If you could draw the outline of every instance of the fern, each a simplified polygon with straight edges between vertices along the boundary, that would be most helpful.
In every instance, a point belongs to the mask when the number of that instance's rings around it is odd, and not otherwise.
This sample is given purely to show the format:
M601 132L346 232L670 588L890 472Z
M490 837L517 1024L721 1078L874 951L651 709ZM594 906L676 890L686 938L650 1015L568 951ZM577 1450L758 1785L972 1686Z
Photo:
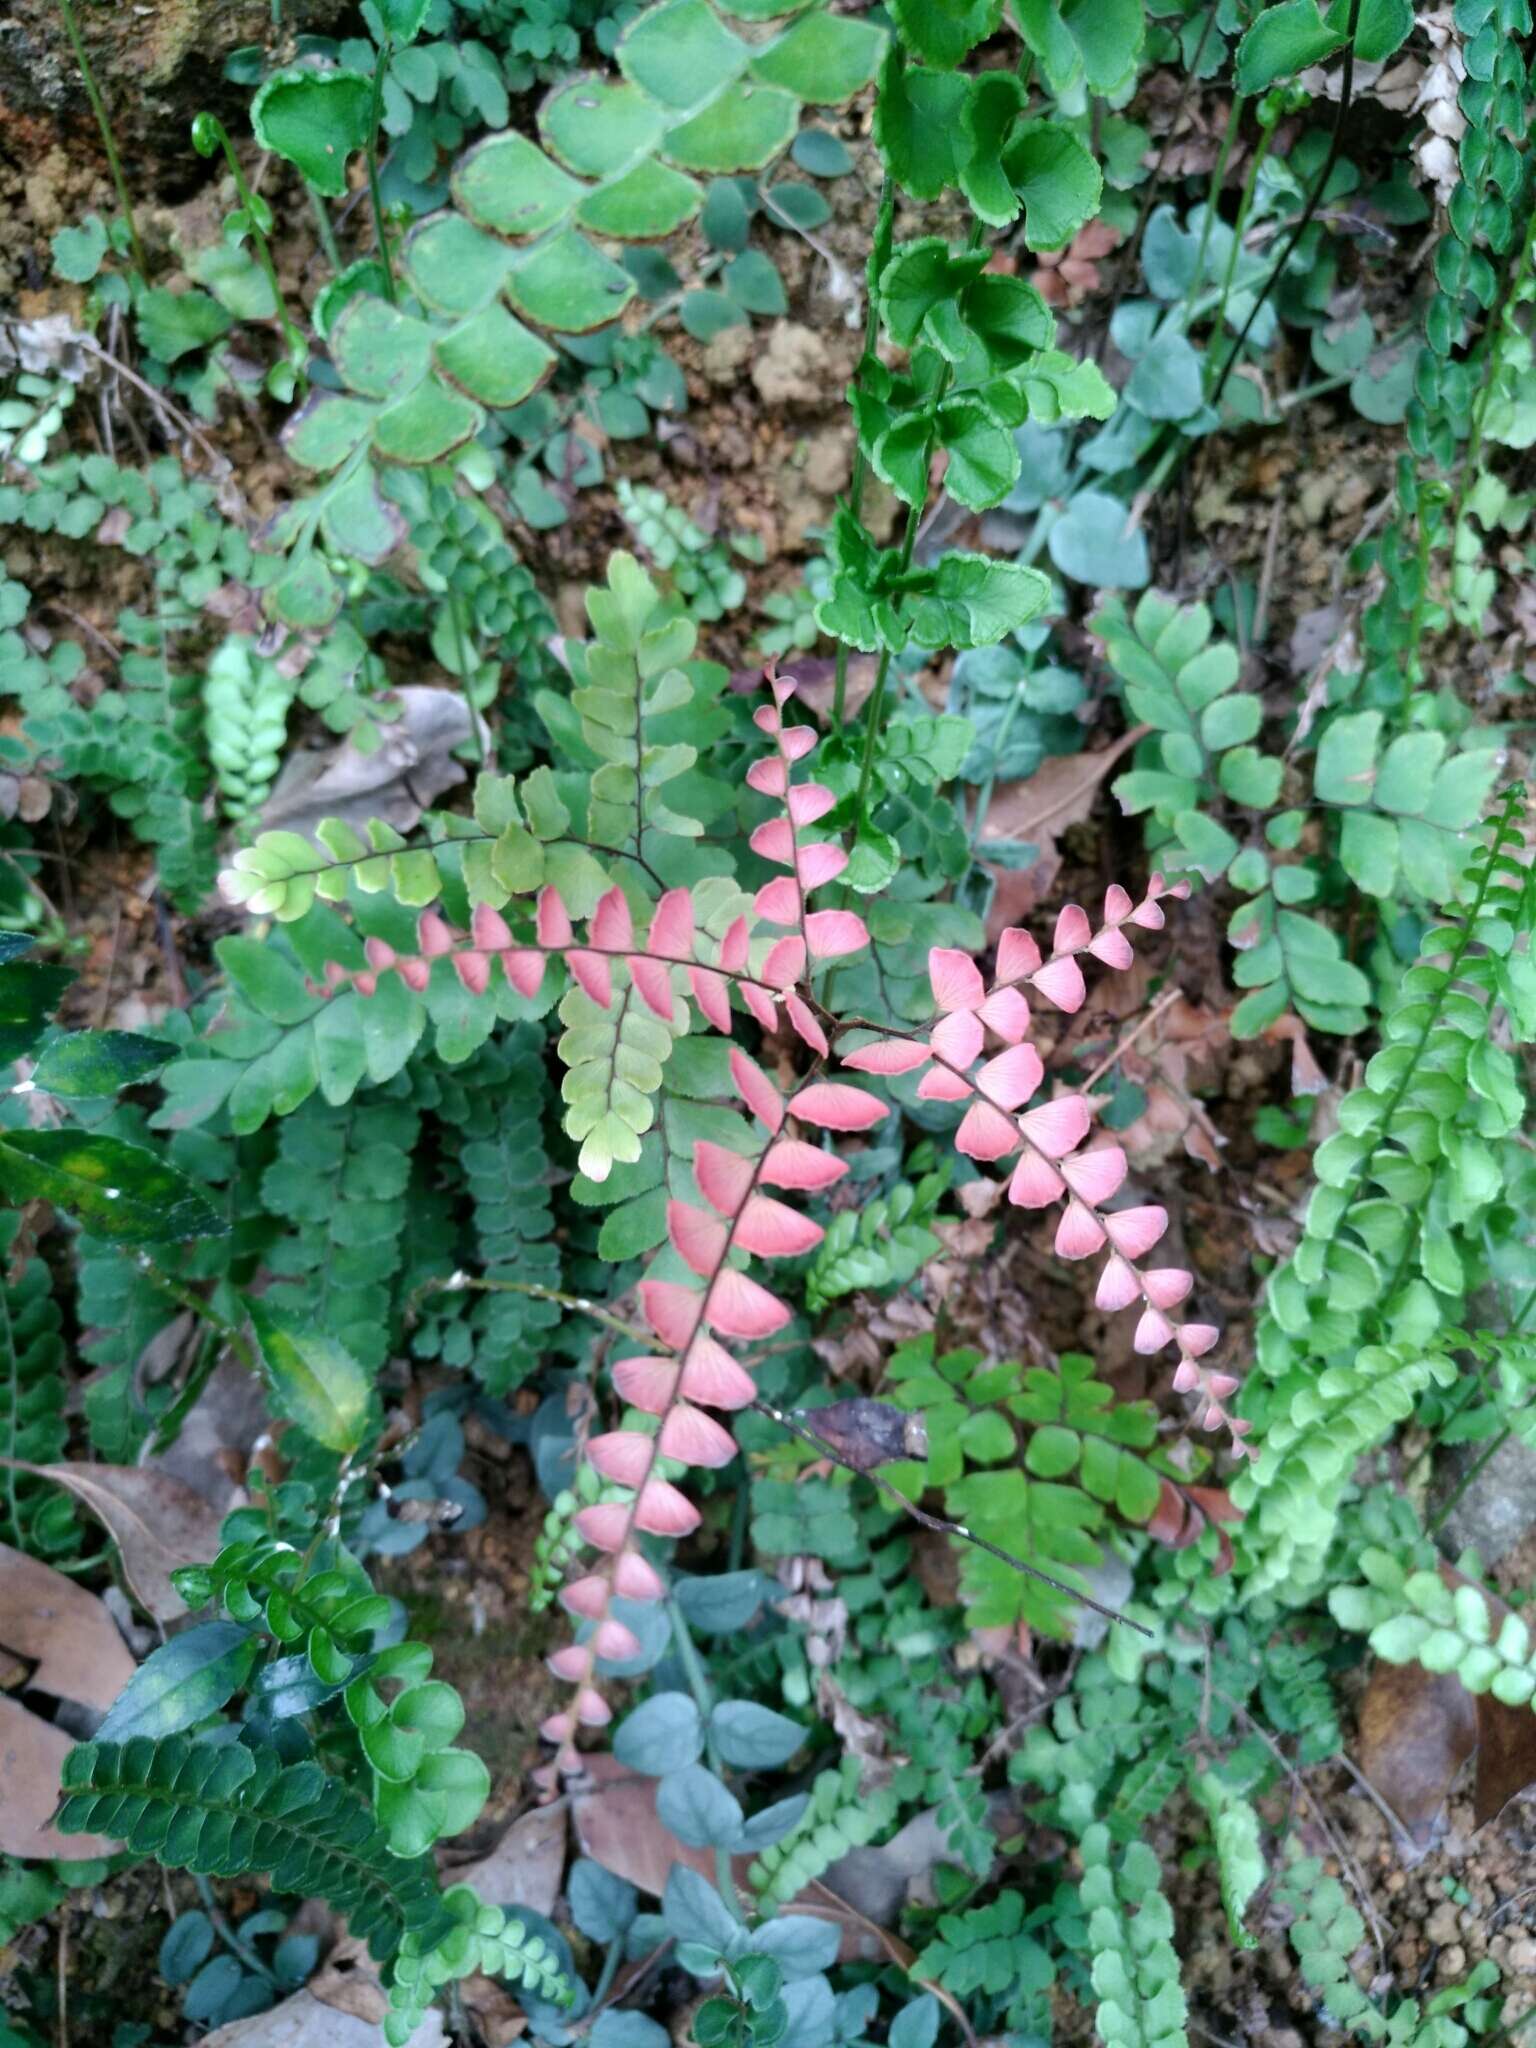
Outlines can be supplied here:
M1365 1925L1337 1879L1324 1874L1320 1859L1303 1856L1294 1837L1285 1844L1286 1863L1275 1893L1278 1901L1294 1913L1289 1935L1306 1985L1320 1994L1328 2019L1374 2041L1387 2038L1386 2024L1352 1975L1351 1959L1365 1940Z
M1382 1549L1366 1548L1357 1560L1367 1584L1335 1587L1329 1596L1329 1609L1342 1627L1368 1635L1373 1652L1393 1665L1415 1662L1433 1673L1454 1673L1469 1693L1489 1692L1506 1707L1530 1704L1536 1694L1536 1655L1529 1624L1519 1613L1506 1613L1496 1629L1487 1595L1473 1583L1447 1584L1437 1570L1407 1568L1403 1559Z
M908 1757L892 1780L892 1789L906 1804L935 1809L937 1822L956 1858L980 1878L992 1867L998 1841L989 1821L987 1798L975 1761L973 1742L988 1726L989 1716L979 1689L973 1685L962 1700L942 1700L910 1694L893 1702L898 1738Z
M483 1968L526 1985L544 1998L564 2002L570 1997L560 1969L542 1939L462 1885L442 1895L430 1856L396 1857L367 1809L313 1761L284 1765L275 1748L202 1744L178 1737L79 1745L65 1759L56 1825L61 1833L105 1833L168 1867L210 1876L267 1875L275 1892L326 1900L381 1963L393 1963L386 2039L397 2048L409 2039L438 1986Z
M921 1952L912 1966L916 1978L940 1984L956 1998L1003 1997L1012 1992L1026 1994L1046 1988L1055 1972L1045 1950L1024 1932L1024 1898L1018 1890L1005 1890L985 1905L939 1915L936 1936Z
M853 1848L866 1846L895 1822L899 1800L889 1787L861 1788L861 1761L850 1756L835 1770L821 1771L813 1784L805 1810L792 1828L777 1842L758 1852L747 1878L765 1911L786 1904Z
M0 1258L6 1262L0 1277L0 1447L8 1459L43 1465L63 1457L66 1441L64 1406L67 1389L61 1311L53 1296L53 1280L45 1263L35 1256L13 1258L23 1218L16 1212L0 1212ZM68 1546L74 1527L74 1516L61 1490L21 1474L7 1464L0 1489L0 1536L13 1547L47 1554Z
M544 1150L543 1113L548 1094L541 1033L524 1024L483 1049L468 1066L447 1078L440 1115L456 1129L458 1176L470 1201L473 1236L472 1263L489 1281L508 1280L558 1289L561 1277L560 1251L553 1237L549 1158ZM465 1323L466 1344L452 1343L445 1354L455 1365L470 1364L490 1393L505 1394L524 1382L538 1361L541 1338L562 1319L557 1304L514 1292L472 1295Z
M1084 1832L1079 1846L1085 1873L1080 1885L1081 1903L1088 1914L1092 1981L1097 2000L1094 2025L1105 2048L1187 2048L1187 2008L1172 1940L1173 1913L1159 1887L1160 1871L1156 1855L1143 1843L1133 1843L1114 1853L1107 1827L1098 1822Z
M948 1163L914 1181L902 1179L889 1191L854 1209L843 1210L833 1217L805 1276L806 1312L816 1315L833 1301L855 1291L907 1285L940 1249L940 1241L929 1227L951 1182Z
M278 772L295 685L247 637L231 636L211 655L202 693L207 746L228 816L242 820L260 808Z
M315 1327L336 1338L363 1364L377 1371L391 1352L392 1281L400 1262L400 1243L408 1221L406 1193L420 1119L412 1107L372 1097L334 1108L313 1097L280 1124L277 1156L262 1178L262 1201L269 1212L293 1227L265 1256L268 1267L281 1283L273 1300L296 1311Z

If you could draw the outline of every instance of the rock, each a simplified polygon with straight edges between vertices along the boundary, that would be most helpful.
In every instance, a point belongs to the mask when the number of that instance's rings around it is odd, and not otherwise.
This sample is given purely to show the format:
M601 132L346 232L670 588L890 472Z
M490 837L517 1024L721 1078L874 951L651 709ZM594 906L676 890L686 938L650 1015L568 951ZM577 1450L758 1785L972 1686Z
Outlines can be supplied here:
M1443 1551L1452 1558L1469 1545L1476 1548L1486 1568L1494 1566L1514 1548L1536 1519L1536 1451L1512 1435L1474 1476L1447 1515L1437 1537ZM1484 1444L1469 1443L1449 1447L1437 1457L1429 1500L1430 1516L1456 1493L1488 1447Z
M815 406L826 403L832 395L832 360L827 345L820 335L800 324L782 318L774 323L765 349L759 354L750 374L760 396L768 406L800 405Z
M808 437L805 446L804 475L809 489L825 497L834 498L847 486L851 474L852 436L845 427L826 428Z
M162 0L155 6L77 7L79 26L138 205L150 201L149 169L164 183L165 162L149 165L150 156L185 165L188 186L206 175L189 143L190 119L205 105L225 115L237 139L247 131L248 92L223 80L222 61L235 47L267 43L272 34L271 0ZM33 170L52 143L65 145L76 163L83 150L93 161L101 155L98 134L56 0L13 0L0 19L0 133L7 136L0 158L12 153ZM330 28L345 11L341 0L287 0L283 17L284 38Z
M755 354L757 345L750 325L742 324L721 329L705 346L702 359L702 368L705 376L713 385L727 386L734 384L742 370Z

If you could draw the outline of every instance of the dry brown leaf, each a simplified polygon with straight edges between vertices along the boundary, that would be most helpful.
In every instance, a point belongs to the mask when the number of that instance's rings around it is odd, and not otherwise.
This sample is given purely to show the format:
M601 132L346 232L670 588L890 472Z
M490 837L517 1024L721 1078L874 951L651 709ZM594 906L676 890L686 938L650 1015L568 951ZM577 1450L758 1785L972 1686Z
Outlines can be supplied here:
M306 1988L264 2013L232 2021L204 2037L201 2048L377 2048L381 2037L378 2021L357 2017L320 2000ZM409 2048L449 2048L441 2013L433 2007L410 2038ZM380 2015L386 2009L380 1994Z
M470 1882L488 1902L506 1907L523 1906L551 1918L558 1902L566 1858L569 1811L566 1801L559 1801L543 1807L535 1807L515 1821L489 1855L450 1872L453 1883Z
M1028 915L1048 893L1060 868L1057 835L1089 816L1100 785L1116 763L1151 728L1140 725L1100 752L1051 757L1031 777L997 787L990 802L978 849L984 859L988 840L1016 840L1039 847L1038 859L1027 869L1001 871L987 932L992 941L1005 927Z
M212 1559L219 1548L220 1517L184 1483L150 1468L74 1463L39 1465L0 1457L0 1464L63 1485L100 1520L119 1547L126 1577L147 1611L158 1621L173 1619L187 1611L169 1578L171 1569Z
M581 1771L568 1781L571 1818L582 1853L651 1896L661 1897L673 1864L685 1863L713 1882L716 1874L713 1851L682 1844L659 1819L656 1810L657 1779L626 1768L604 1751L583 1754ZM738 1884L743 1884L752 1858L744 1856L733 1859Z
M84 1834L61 1835L48 1824L57 1803L63 1760L76 1743L65 1730L41 1719L9 1696L0 1694L0 1853L26 1858L57 1858L88 1860L113 1854L120 1845L115 1840Z
M40 1691L105 1712L136 1670L134 1659L102 1601L67 1576L24 1554L0 1543L0 1642L36 1664L30 1683Z
M1507 1707L1488 1694L1470 1695L1453 1674L1432 1674L1415 1664L1399 1667L1377 1664L1361 1704L1358 1761L1363 1775L1403 1822L1415 1844L1423 1849L1433 1836L1435 1820L1460 1766L1475 1752L1473 1799L1474 1825L1480 1828L1497 1817L1512 1798L1536 1783L1536 1715L1527 1707ZM1483 1586L1495 1632L1511 1611L1499 1596ZM1439 1566L1441 1579L1451 1588L1474 1583L1450 1565Z

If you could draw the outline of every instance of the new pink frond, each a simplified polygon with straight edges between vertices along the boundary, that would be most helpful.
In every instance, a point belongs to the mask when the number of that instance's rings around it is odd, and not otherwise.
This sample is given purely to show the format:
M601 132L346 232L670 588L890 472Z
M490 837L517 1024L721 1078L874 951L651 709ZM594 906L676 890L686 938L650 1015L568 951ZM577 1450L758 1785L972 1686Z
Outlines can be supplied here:
M1144 1275L1147 1297L1156 1308L1165 1310L1175 1307L1187 1297L1193 1288L1193 1275L1184 1269L1167 1268L1151 1270Z
M1033 1209L1046 1207L1060 1198L1065 1191L1065 1184L1047 1160L1039 1152L1027 1150L1016 1166L1009 1187L1009 1200L1013 1205Z
M587 1440L586 1451L587 1459L603 1477L625 1486L639 1487L654 1462L655 1446L650 1437L635 1431L620 1430L597 1435Z
M634 944L634 936L632 918L622 890L615 884L599 901L589 925L589 932L593 945L614 952L628 951Z
M800 997L791 990L785 994L785 1009L791 1025L803 1042L821 1056L827 1056L831 1049L825 1033L814 1014Z
M423 957L400 958L397 963L397 971L407 987L417 994L424 993L430 983L431 971L429 962Z
M527 998L536 997L543 984L547 962L543 954L526 948L501 954L504 977L517 993Z
M658 1415L664 1412L678 1390L679 1364L677 1357L649 1355L627 1358L616 1363L612 1370L615 1387L627 1402L647 1413Z
M1051 1158L1058 1159L1075 1150L1090 1129L1091 1117L1087 1102L1080 1096L1063 1096L1025 1112L1021 1120L1021 1129L1031 1144Z
M569 1582L561 1589L560 1600L567 1611L584 1619L595 1620L606 1614L611 1595L611 1590L608 1580L600 1574L592 1574Z
M1192 1392L1201 1385L1201 1370L1191 1358L1182 1357L1173 1375L1172 1384L1174 1391L1184 1393Z
M978 1088L990 1101L1007 1110L1017 1110L1034 1095L1043 1078L1043 1064L1034 1046L1020 1043L992 1059L981 1068L976 1078Z
M577 1693L575 1699L575 1716L580 1725L588 1727L604 1727L612 1720L612 1710L607 1701L592 1687L584 1686Z
M435 911L427 910L419 916L417 928L418 947L421 955L429 960L447 955L453 948L453 935L445 921Z
M812 957L819 960L841 958L859 950L868 943L869 934L863 919L850 910L829 910L811 912L805 919L805 932Z
M817 744L817 736L813 728L807 725L784 726L780 739L780 752L791 762L800 760L814 751Z
M917 1095L920 1100L956 1101L965 1100L975 1092L970 1080L943 1067L932 1067L923 1076L917 1087Z
M453 957L454 969L464 988L472 995L482 995L488 990L490 979L490 961L484 953L472 950L457 952Z
M734 1242L751 1254L771 1258L795 1256L813 1249L825 1235L822 1226L800 1212L770 1197L754 1195L745 1203L734 1232Z
M1071 1190L1090 1206L1100 1206L1118 1192L1126 1177L1127 1165L1124 1153L1119 1146L1105 1145L1061 1159L1060 1170Z
M1030 1024L1030 1009L1027 1001L1018 989L1003 986L989 995L977 1014L986 1027L1007 1043L1016 1044L1024 1039Z
M720 968L731 973L740 973L747 965L751 935L749 921L743 916L738 916L728 928L720 946L719 961Z
M622 1597L639 1601L654 1601L663 1597L666 1588L660 1576L647 1560L634 1551L624 1551L617 1559L612 1572L613 1591Z
M680 1490L665 1480L654 1478L648 1481L639 1495L635 1510L635 1525L647 1533L677 1538L692 1533L702 1519L700 1513Z
M819 887L842 873L848 864L848 857L842 847L833 842L818 842L803 847L799 853L798 869L802 886L807 891Z
M1008 984L1027 978L1039 969L1042 959L1038 945L1030 933L1020 928L1009 928L1002 933L999 941L996 960L996 979L998 983Z
M749 1013L764 1031L770 1033L776 1030L778 1021L773 999L766 990L754 983L739 984L744 1003Z
M631 954L625 958L632 982L653 1014L671 1024L675 1008L671 980L671 970L663 961L645 955Z
M610 961L602 955L574 947L566 953L567 964L573 978L594 1003L605 1010L611 1007L613 992Z
M791 987L803 977L806 963L806 944L798 935L781 938L771 947L763 962L762 977L770 986L779 989Z
M846 1163L820 1147L798 1138L780 1138L764 1157L759 1169L759 1178L764 1184L798 1192L821 1192L843 1177L849 1171Z
M1075 959L1069 955L1048 961L1031 977L1034 988L1065 1013L1073 1014L1081 1007L1086 995L1086 985Z
M1141 1296L1141 1286L1135 1270L1116 1254L1112 1254L1102 1270L1095 1295L1096 1306L1107 1312L1117 1312L1130 1306Z
M973 1010L979 1007L985 995L981 974L970 955L957 949L936 947L929 952L929 979L935 1003L941 1011Z
M793 924L799 919L802 904L801 891L798 883L791 875L776 878L758 889L754 899L754 907L759 917L776 924Z
M727 1268L717 1276L709 1291L706 1318L711 1328L722 1335L742 1339L757 1339L774 1335L791 1320L791 1309L777 1297L748 1276L732 1268Z
M869 1094L849 1084L833 1082L818 1082L801 1089L789 1103L790 1112L798 1119L829 1129L846 1132L861 1132L881 1121L889 1114L888 1106Z
M553 887L545 887L539 895L536 913L536 930L540 945L547 948L561 948L569 944L573 936L573 928L563 903Z
M1055 1239L1055 1253L1063 1259L1074 1260L1089 1257L1098 1251L1105 1243L1105 1230L1093 1212L1075 1198L1070 1200L1059 1224Z
M790 865L794 857L794 842L793 829L789 818L780 816L769 820L756 827L750 836L749 843L753 851L763 858L781 865Z
M397 956L394 948L381 938L371 935L364 941L364 954L369 965L376 973L385 971L396 963Z
M548 1717L540 1724L539 1733L544 1740L562 1746L571 1740L576 1730L575 1715L566 1711Z
M1153 1355L1173 1340L1175 1333L1173 1326L1162 1312L1154 1307L1148 1307L1139 1319L1133 1338L1133 1347L1139 1355Z
M738 1048L733 1046L730 1053L730 1065L734 1084L746 1105L772 1133L778 1133L784 1121L784 1101L779 1091L752 1059Z
M621 1503L597 1503L579 1510L575 1518L575 1525L586 1542L594 1548L607 1553L619 1551L629 1539L629 1509Z
M707 1212L674 1198L667 1205L668 1234L674 1247L692 1271L700 1277L707 1277L715 1271L726 1249L727 1229L724 1223Z
M1117 882L1107 888L1104 900L1103 915L1105 924L1117 924L1123 922L1130 914L1133 907L1133 900L1127 891Z
M501 913L488 903L480 903L474 907L471 924L471 935L475 946L489 952L500 952L511 946L512 936L510 928Z
M712 1141L701 1139L695 1141L693 1163L695 1176L701 1193L722 1215L733 1215L753 1184L753 1166L750 1160Z
M746 773L746 780L750 787L765 795L773 797L784 797L788 784L788 772L785 760L778 753L765 756L751 764Z
M929 1035L929 1046L934 1055L959 1068L968 1068L979 1055L984 1045L984 1028L977 1013L967 1010L959 1010L941 1018Z
M666 892L658 901L647 940L647 950L651 955L674 960L688 960L692 956L695 924L691 894L687 888L679 887Z
M1013 1119L987 1101L977 1100L970 1105L955 1135L955 1148L965 1156L982 1161L994 1161L1011 1155L1021 1144L1020 1134Z
M729 986L724 977L713 970L695 965L688 970L689 985L695 1000L706 1019L715 1029L728 1036L731 1030L731 1013L729 1001Z
M884 1038L842 1056L840 1065L849 1070L887 1076L906 1073L926 1064L931 1056L927 1047L916 1041Z
M1059 955L1074 953L1087 945L1092 937L1092 926L1084 910L1076 904L1069 904L1063 907L1058 917L1053 938L1053 952Z
M627 1625L611 1615L598 1622L591 1639L591 1646L596 1659L620 1661L635 1657L641 1649L639 1639Z
M702 1302L698 1291L681 1283L642 1279L638 1289L643 1314L647 1322L662 1342L679 1351L684 1347L697 1326Z
M709 1338L701 1338L692 1345L682 1374L681 1391L688 1399L713 1407L732 1411L748 1406L756 1397L756 1387L749 1372L721 1345Z
M1096 959L1113 969L1121 971L1129 969L1134 963L1134 952L1123 932L1116 928L1106 928L1091 940L1088 950Z
M1154 1246L1166 1231L1168 1219L1166 1209L1154 1204L1125 1210L1104 1219L1105 1228L1117 1250L1130 1261L1140 1258Z
M808 782L792 787L788 794L788 808L790 819L796 827L808 825L816 822L835 807L836 797L832 790L818 783Z
M578 1683L587 1677L591 1669L592 1653L588 1647L568 1643L547 1657L547 1666L554 1676L568 1683Z
M1199 1324L1185 1324L1180 1333L1181 1348L1192 1357L1198 1358L1209 1352L1219 1342L1220 1332L1214 1326Z
M660 1448L664 1455L691 1467L720 1468L731 1462L736 1452L735 1440L721 1425L683 1400L673 1408L663 1423L659 1437Z

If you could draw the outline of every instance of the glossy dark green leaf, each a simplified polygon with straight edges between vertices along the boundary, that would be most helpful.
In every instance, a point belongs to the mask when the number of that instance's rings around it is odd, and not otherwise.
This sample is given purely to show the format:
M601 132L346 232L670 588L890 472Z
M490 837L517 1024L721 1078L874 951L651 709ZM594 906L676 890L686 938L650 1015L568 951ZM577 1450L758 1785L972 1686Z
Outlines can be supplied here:
M42 1198L67 1212L95 1235L119 1244L154 1244L225 1234L229 1224L192 1180L151 1151L116 1138L67 1130L0 1132L0 1186L14 1204Z
M11 1061L30 1051L45 1032L61 998L76 977L71 970L42 962L16 961L14 952L6 965L0 967L0 1061Z
M139 1735L159 1739L192 1727L223 1707L247 1681L261 1648L261 1638L247 1624L224 1620L198 1624L178 1634L151 1653L113 1704L97 1734L102 1741L122 1742Z
M372 1384L366 1371L342 1345L317 1330L300 1325L282 1309L263 1299L249 1303L249 1312L275 1402L281 1413L322 1446L346 1456L357 1450L367 1436L371 1420Z
M40 1056L32 1077L35 1086L52 1094L70 1097L105 1097L157 1071L176 1056L176 1047L165 1041L123 1031L82 1031L54 1041Z

